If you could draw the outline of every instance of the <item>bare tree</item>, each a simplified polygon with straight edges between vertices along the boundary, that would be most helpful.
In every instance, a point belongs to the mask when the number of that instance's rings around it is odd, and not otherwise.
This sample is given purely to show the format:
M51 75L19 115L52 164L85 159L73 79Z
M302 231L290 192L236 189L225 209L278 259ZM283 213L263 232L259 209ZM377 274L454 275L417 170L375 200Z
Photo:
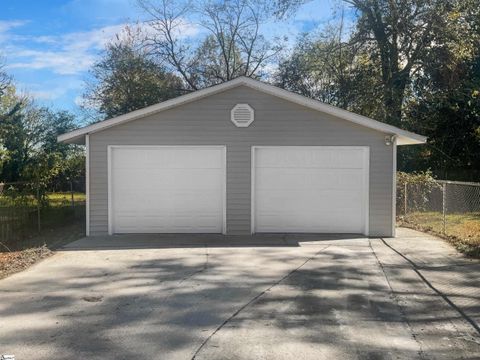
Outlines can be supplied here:
M206 1L193 3L168 0L137 0L142 9L151 17L148 23L154 31L146 35L146 45L151 51L180 75L190 89L194 90L203 87L227 81L239 76L261 77L266 67L282 49L281 42L271 43L260 32L261 25L270 16L271 12L268 2L247 0ZM186 25L189 18L198 18L197 26L206 31L205 35L195 44L182 36L182 32Z
M5 70L5 66L1 59L0 60L0 96L1 98L4 94L7 88L11 83L11 79L9 75L7 74Z

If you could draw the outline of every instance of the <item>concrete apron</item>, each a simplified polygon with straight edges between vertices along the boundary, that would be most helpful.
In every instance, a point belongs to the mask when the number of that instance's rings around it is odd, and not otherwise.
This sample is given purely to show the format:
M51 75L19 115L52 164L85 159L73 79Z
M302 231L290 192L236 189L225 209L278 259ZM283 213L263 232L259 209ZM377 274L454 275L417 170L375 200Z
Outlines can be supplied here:
M118 234L120 235L102 236L94 236L81 239L64 246L63 250L87 250L120 249L161 248L219 247L293 247L303 245L312 245L321 243L325 241L342 240L349 242L359 239L367 239L364 235L348 234L265 234L243 235L199 234Z
M471 328L417 277L401 257L392 262L393 252L379 240L341 238L335 240L297 241L297 245L271 246L203 246L159 248L134 244L128 250L119 246L98 251L77 249L89 247L85 243L67 249L25 271L0 282L0 352L11 353L22 359L61 359L70 358L111 359L147 358L156 359L395 359L480 357L480 345Z

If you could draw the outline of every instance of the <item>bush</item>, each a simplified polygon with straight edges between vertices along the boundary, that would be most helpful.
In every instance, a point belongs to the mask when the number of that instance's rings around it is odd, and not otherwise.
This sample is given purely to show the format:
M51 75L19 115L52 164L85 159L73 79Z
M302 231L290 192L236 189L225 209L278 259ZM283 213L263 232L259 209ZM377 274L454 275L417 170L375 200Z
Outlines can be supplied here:
M430 195L433 191L441 189L441 186L432 175L431 171L426 171L422 172L407 173L403 172L397 172L397 204L402 205L405 200L405 190L407 190L408 202L408 209L412 211L419 211L426 210L426 206L430 199Z

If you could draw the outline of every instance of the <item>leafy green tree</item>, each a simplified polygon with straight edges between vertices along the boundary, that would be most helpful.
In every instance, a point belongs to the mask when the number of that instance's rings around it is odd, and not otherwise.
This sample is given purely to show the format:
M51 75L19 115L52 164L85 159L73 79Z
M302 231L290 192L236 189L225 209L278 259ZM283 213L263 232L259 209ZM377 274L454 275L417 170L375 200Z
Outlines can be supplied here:
M303 35L297 40L297 44L290 56L280 63L275 78L276 84L281 87L321 101L342 108L375 118L381 117L382 109L381 98L379 73L369 56L360 49L351 46L343 40L343 19L337 24L330 25L319 34L313 35Z
M10 86L0 102L0 127L1 161L0 182L15 182L19 181L39 183L46 188L55 179L65 178L74 173L80 175L83 171L82 165L83 151L79 146L61 144L57 142L56 137L62 133L72 130L76 127L75 116L64 111L55 112L49 109L36 106L32 100L17 95L14 87ZM79 167L73 169L74 164Z
M449 32L452 12L463 11L458 7L465 2L458 0L451 1L441 0L409 0L395 1L373 0L342 0L356 11L355 30L348 40L349 45L356 48L360 48L363 54L369 54L371 64L376 67L380 76L381 94L383 113L379 120L398 126L402 125L404 105L407 97L410 93L411 83L417 76L421 76L424 69L435 54L445 46L445 41L450 36ZM309 1L295 0L276 0L277 12L281 16L295 9L300 5Z
M135 37L129 34L127 29L127 38L108 45L102 58L92 67L91 74L93 79L84 97L86 107L95 108L105 119L117 116L167 100L181 94L183 85L179 78L167 72L164 67L151 59L145 50L142 50L136 42Z
M409 129L427 135L429 139L427 146L402 149L399 153L399 167L408 171L432 169L437 176L444 178L477 181L480 177L480 140L479 136L480 118L480 9L475 1L465 0L449 2L445 25L441 30L438 42L443 45L434 48L423 61L422 72L413 78L411 92L405 104L405 118L404 123Z
M441 1L415 0L392 1L374 0L344 0L355 8L358 12L358 19L355 33L350 42L360 44L370 51L373 61L379 62L383 91L383 103L385 111L384 121L393 125L400 126L402 119L402 113L406 90L410 83L412 75L420 70L427 55L436 46L440 31L445 25L446 8Z
M0 143L2 147L4 156L2 160L2 170L0 179L7 182L20 181L25 170L41 143L41 135L44 131L44 127L38 120L38 112L31 107L26 98L22 98L17 95L14 87L10 85L1 100L0 119Z
M85 170L85 157L83 147L77 145L60 143L56 140L59 135L72 130L76 128L76 119L74 115L66 111L53 111L44 107L41 114L42 116L41 121L44 125L45 131L42 137L42 141L37 153L33 157L33 166L28 166L24 175L26 178L30 178L39 183L45 188L58 188L69 189L69 182L83 177Z
M290 57L280 67L280 82L284 87L347 109L426 135L429 139L426 146L399 147L399 169L406 171L426 170L431 169L437 176L453 179L478 180L480 175L479 122L479 99L480 83L478 74L480 51L480 9L476 0L415 0L393 1L367 0L343 0L357 10L357 17L353 19L354 32L343 37L333 37L333 41L325 41L325 37L318 37L307 42L302 38ZM277 0L280 16L293 10L306 1L298 0Z
M414 124L410 125L417 131L429 137L429 142L427 146L410 149L401 149L399 161L399 168L408 170L431 169L441 178L478 181L480 174L480 56L471 61L459 64L462 70L451 67L448 71L438 73L438 68L431 71L437 74L431 74L430 81L435 81L436 85L428 90L424 89L415 100L408 105L406 117ZM436 82L444 82L443 86ZM433 80L434 75L439 78Z

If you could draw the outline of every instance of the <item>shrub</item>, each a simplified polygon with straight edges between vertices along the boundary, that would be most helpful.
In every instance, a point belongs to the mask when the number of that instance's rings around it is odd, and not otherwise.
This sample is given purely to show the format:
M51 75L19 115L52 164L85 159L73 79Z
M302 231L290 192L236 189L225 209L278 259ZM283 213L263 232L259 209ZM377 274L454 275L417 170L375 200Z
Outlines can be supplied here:
M403 172L397 172L397 204L402 205L405 200L405 189L407 189L408 209L412 211L418 211L425 210L430 199L429 196L433 191L441 189L441 185L437 182L430 171L426 171L422 172L407 173Z

